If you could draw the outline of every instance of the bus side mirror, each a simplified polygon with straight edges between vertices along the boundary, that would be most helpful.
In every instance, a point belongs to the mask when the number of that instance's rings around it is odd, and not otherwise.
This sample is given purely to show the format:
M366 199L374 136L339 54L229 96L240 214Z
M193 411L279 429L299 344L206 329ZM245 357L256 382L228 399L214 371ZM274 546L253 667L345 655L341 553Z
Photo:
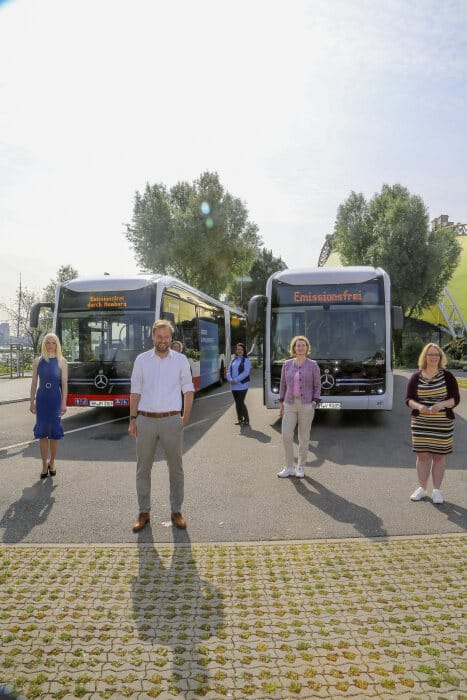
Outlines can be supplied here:
M392 330L403 330L403 323L404 319L402 309L400 306L392 306L391 310L391 314Z
M261 309L262 312L267 302L267 297L263 295L254 295L250 300L248 304L247 318L249 325L255 325L258 321L258 317Z
M31 329L37 329L39 319L39 315L41 308L49 308L53 313L55 306L54 302L37 302L32 305L30 312L29 325Z

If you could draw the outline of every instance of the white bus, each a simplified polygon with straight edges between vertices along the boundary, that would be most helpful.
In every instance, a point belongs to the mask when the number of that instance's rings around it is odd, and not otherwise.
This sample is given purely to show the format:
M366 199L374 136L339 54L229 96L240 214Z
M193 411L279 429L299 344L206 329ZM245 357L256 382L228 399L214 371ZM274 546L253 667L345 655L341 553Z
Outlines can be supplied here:
M264 403L269 408L276 408L279 404L278 398L282 365L289 356L290 341L296 335L305 335L312 344L311 357L318 362L321 372L321 409L391 409L393 400L392 341L391 330L402 328L402 312L400 307L391 307L390 280L386 272L380 268L366 267L346 267L332 268L320 267L277 272L270 277L266 286L266 295L257 295L250 300L248 314L250 324L256 324L261 313L265 312L264 324L265 334L263 345Z
M173 277L158 275L119 277L108 275L91 279L81 277L58 285L54 304L40 302L34 305L31 311L30 325L37 328L40 309L47 306L53 310L53 330L60 339L64 355L68 361L69 372L67 405L72 406L92 406L129 407L130 379L135 356L152 347L152 325L156 319L168 319L175 328L174 340L180 340L190 363L196 391L223 380L237 341L245 342L246 317L241 311L233 309Z

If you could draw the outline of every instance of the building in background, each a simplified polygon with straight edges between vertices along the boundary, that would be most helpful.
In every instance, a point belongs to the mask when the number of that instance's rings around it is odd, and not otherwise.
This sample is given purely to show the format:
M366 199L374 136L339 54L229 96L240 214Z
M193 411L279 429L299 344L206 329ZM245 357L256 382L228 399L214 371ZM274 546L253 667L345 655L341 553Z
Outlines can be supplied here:
M0 346L5 346L9 344L10 342L10 327L8 322L0 322Z

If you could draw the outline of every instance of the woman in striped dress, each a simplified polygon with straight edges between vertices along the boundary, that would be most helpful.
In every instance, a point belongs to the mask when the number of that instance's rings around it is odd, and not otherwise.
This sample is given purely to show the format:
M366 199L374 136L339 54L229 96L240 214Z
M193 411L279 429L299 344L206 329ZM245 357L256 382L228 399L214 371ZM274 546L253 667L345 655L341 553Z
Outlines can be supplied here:
M406 403L412 410L411 422L412 440L412 449L417 455L416 464L419 486L410 497L412 501L418 501L427 496L428 481L431 473L433 484L432 499L435 504L443 504L443 497L440 490L445 471L445 455L451 453L453 448L454 415L453 408L458 405L460 398L458 384L453 374L446 370L446 356L440 347L432 342L423 348L418 361L419 370L414 373L409 380L405 399Z

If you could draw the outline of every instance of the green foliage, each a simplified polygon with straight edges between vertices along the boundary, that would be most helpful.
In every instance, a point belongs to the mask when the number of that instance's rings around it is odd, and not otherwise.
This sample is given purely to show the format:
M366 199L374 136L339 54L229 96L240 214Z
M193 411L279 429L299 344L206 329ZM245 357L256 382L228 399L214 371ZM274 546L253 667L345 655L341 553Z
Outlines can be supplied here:
M418 367L418 359L422 350L424 346L424 342L420 338L415 338L407 341L402 347L400 353L400 360L403 366L410 367Z
M56 289L59 284L78 277L79 275L78 271L70 265L62 265L58 270L55 278L51 279L43 291L42 301L51 302L55 302Z
M43 290L41 301L48 302L55 302L56 292L57 287L60 283L68 281L79 276L78 271L70 265L62 265L58 270L55 278L52 278ZM42 309L40 314L39 329L41 339L45 333L50 331L52 327L53 315L49 309Z
M247 300L253 296L259 294L264 295L266 290L266 283L270 276L275 272L287 269L287 266L281 258L276 258L270 250L263 248L257 255L256 259L249 273L252 281L248 286L248 294L246 299L244 295L244 301L243 305L246 310L247 306ZM248 330L250 338L257 349L261 348L261 339L264 334L264 318L260 317L254 326L250 326ZM258 356L258 366L261 365L262 358Z
M444 352L448 355L455 360L461 361L465 357L467 357L467 339L464 337L458 337L447 343L443 348Z
M132 224L127 226L126 236L132 246L139 266L146 271L173 274L188 283L216 297L231 287L236 277L246 275L251 267L261 241L256 225L248 220L248 212L243 202L223 189L217 173L206 172L191 184L187 182L179 182L169 190L163 184L147 185L143 194L136 193L135 197Z
M262 248L257 254L256 258L250 270L249 275L253 281L248 285L249 297L258 294L265 294L267 280L273 273L287 269L287 266L281 258L273 255L272 250Z
M447 369L455 370L460 369L458 370L463 370L466 365L466 361L451 359L448 355L447 360L447 366L446 364ZM467 380L463 380L464 382L467 381Z
M332 248L338 251L344 264L349 265L372 265L372 250L375 240L368 204L362 194L358 194L352 191L345 203L339 206L335 226Z
M384 184L381 190L367 203L362 194L352 193L344 204L339 207L336 221L333 248L338 251L345 265L371 265L385 269L391 277L392 299L394 304L402 307L405 315L409 316L435 303L454 272L459 260L461 248L454 231L448 228L440 228L430 231L428 212L421 198L410 194L408 190L399 184L391 186Z

